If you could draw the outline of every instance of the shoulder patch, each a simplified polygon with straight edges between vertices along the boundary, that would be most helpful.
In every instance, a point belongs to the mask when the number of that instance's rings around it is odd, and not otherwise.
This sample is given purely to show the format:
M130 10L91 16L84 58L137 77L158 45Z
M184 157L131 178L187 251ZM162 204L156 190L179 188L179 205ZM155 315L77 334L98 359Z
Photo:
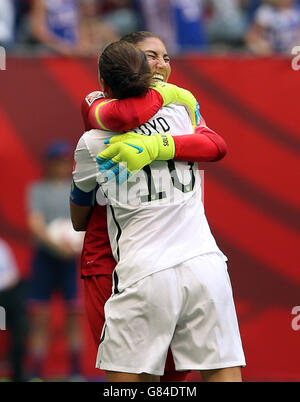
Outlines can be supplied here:
M85 97L85 99L89 106L93 105L92 104L96 99L105 98L105 95L100 91L95 91L93 92L92 92Z

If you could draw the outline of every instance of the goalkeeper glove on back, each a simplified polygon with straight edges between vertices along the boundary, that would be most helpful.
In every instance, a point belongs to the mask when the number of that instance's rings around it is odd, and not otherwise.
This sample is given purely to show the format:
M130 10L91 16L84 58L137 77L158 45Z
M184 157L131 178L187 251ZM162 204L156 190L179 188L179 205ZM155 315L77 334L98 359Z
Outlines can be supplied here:
M96 159L99 166L99 171L103 172L107 171L105 175L107 180L117 177L117 183L121 184L127 180L135 172L140 170L145 166L149 164L154 160L166 160L173 159L175 152L175 146L173 138L170 134L155 134L151 136L147 136L135 133L136 132L129 132L125 134L116 135L109 138L105 141L105 144L109 144L108 148L98 154Z

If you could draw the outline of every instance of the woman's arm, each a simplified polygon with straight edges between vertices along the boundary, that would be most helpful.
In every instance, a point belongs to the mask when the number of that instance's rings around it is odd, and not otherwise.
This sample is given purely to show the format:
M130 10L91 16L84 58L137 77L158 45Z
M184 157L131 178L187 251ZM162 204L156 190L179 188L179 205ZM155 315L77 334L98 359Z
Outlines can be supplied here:
M194 134L175 136L173 138L175 145L175 153L174 160L197 162L202 162L217 161L223 158L227 152L227 146L223 138L218 134L206 126L204 119L201 119L200 124L196 128Z
M92 205L88 206L83 206L77 205L71 198L70 200L70 210L71 218L74 230L77 231L86 231L90 217L92 210L93 206Z
M149 89L146 95L128 98L121 100L104 98L101 92L98 92L98 97L91 102L92 94L89 94L84 100L82 104L82 114L86 131L93 128L119 132L126 131L140 125L148 120L157 113L159 109L163 106L164 101L162 95L155 90ZM94 96L97 96L96 92Z
M149 88L146 94L138 97L132 97L120 100L105 98L102 92L98 91L89 94L84 100L82 104L82 114L86 131L93 128L117 132L121 132L128 131L146 122L157 113L160 108L174 102L182 103L186 108L194 125L197 102L194 96L188 91L175 85L166 83L158 83L153 88Z

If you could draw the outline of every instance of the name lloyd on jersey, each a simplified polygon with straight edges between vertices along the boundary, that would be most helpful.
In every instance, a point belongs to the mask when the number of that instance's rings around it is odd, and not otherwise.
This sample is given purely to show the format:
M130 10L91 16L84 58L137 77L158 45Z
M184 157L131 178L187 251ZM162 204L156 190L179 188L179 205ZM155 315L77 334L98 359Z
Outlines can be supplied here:
M154 119L143 124L136 128L137 129L131 130L134 132L141 133L145 135L152 135L154 131L155 132L158 133L162 133L162 131L165 133L169 132L171 128L165 118L161 117L157 117L159 118Z

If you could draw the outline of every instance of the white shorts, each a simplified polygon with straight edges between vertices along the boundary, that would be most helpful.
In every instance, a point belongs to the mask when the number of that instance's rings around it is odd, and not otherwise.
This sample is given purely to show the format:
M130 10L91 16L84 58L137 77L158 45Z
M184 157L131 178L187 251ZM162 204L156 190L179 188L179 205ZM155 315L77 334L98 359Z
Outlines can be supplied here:
M233 299L231 286L226 264L220 255L212 253L193 258L174 267L163 270L146 277L118 294L112 295L105 305L105 316L106 320L103 330L97 356L96 367L105 370L132 373L148 373L154 375L163 375L168 348L171 346L176 370L198 370L213 369L246 365L245 361Z

